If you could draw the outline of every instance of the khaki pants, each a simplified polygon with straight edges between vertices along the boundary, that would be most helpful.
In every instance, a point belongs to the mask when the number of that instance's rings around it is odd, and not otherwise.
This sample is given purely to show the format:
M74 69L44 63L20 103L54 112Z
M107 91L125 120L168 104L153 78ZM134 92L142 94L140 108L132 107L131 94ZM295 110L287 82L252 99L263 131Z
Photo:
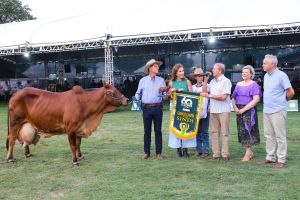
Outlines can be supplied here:
M277 144L277 153L276 151L278 162L283 163L287 162L286 161L287 153L287 146L286 131L285 124L287 112L285 111L281 111L276 113L268 114L264 113L264 135L266 138L266 152L267 154L266 159L272 161L276 162L276 157L275 153L276 149L276 142Z
M230 113L228 112L224 113L211 113L211 117L212 131L212 146L213 156L216 157L220 157L220 134L222 131L222 157L228 157L229 155L229 121Z

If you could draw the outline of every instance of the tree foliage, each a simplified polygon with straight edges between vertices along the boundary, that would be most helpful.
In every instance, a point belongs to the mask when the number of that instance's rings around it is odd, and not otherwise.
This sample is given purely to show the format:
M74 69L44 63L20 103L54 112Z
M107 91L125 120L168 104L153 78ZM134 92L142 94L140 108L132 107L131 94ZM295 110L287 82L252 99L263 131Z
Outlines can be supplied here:
M17 22L22 21L36 19L30 13L31 9L26 5L22 5L21 1L19 0L0 0L0 24L12 22L17 21Z

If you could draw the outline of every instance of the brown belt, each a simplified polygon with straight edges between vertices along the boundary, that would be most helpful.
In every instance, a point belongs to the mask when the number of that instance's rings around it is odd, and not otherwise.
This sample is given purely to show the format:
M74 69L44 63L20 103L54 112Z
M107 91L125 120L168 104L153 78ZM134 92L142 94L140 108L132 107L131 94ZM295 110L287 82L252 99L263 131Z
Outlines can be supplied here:
M160 103L154 103L152 104L143 104L143 106L156 107L162 106L162 104Z

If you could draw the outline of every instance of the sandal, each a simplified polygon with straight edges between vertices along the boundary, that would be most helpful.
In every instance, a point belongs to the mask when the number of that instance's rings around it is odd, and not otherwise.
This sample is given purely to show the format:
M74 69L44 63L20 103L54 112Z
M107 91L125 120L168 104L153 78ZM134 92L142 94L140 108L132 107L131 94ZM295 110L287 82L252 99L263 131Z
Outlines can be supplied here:
M254 155L254 153L252 152L249 154L245 154L244 158L241 160L244 162L246 162L252 159Z

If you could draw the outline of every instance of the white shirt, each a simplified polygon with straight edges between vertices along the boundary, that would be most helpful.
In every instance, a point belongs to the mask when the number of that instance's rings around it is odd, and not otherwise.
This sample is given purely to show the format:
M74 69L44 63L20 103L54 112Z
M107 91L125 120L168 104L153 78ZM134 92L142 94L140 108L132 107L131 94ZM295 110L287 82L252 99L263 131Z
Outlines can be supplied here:
M200 118L206 118L207 116L208 100L206 97L203 97L202 109L201 111ZM192 92L197 93L203 92L202 91L202 86L203 88L202 84L200 87L197 87L197 84L196 84L192 86ZM207 84L207 89L209 93L209 84Z
M231 89L232 85L230 80L223 75L222 76L212 79L209 86L208 86L211 95L217 95L228 94L228 95L225 101L216 100L214 99L210 99L210 112L213 113L220 113L229 112L231 111L231 107L230 103L231 103L230 99Z

